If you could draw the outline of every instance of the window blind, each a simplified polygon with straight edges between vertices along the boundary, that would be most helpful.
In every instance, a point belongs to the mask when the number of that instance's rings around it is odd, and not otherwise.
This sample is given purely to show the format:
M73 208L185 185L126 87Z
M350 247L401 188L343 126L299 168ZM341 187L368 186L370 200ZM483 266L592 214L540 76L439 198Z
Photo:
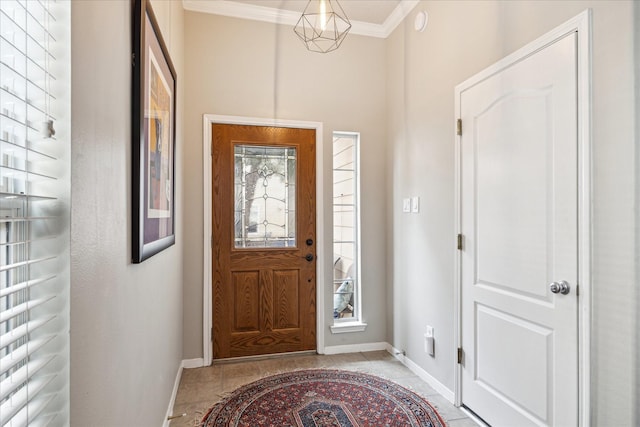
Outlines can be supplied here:
M0 0L0 426L68 425L69 396L68 294L69 290L68 255L69 146L68 142L69 2L56 2L52 0Z

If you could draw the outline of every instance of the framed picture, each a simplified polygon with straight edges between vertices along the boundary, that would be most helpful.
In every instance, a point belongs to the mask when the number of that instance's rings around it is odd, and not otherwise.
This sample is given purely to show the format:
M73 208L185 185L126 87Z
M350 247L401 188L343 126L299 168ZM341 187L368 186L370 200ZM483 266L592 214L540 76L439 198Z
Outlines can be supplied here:
M145 0L133 0L133 26L132 137L132 263L139 263L165 249L175 243L175 167L176 73L149 1Z

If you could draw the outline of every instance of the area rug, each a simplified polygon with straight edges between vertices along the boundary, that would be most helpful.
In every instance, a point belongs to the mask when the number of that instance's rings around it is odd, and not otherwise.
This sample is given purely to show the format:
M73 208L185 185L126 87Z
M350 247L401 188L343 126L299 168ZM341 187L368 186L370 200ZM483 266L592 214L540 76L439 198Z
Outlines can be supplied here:
M371 375L350 371L314 369L274 375L241 387L210 409L201 422L202 427L224 426L243 427L267 426L314 427L438 427L446 425L445 421L427 401L415 393L390 381Z

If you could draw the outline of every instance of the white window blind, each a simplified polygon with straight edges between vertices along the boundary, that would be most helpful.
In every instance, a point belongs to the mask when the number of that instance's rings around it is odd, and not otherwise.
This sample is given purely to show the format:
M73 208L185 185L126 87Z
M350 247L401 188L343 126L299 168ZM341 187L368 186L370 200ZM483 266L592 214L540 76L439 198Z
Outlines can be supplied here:
M57 2L50 0L0 0L0 426L69 425L69 419L69 347L68 343L69 241L69 142L69 2Z

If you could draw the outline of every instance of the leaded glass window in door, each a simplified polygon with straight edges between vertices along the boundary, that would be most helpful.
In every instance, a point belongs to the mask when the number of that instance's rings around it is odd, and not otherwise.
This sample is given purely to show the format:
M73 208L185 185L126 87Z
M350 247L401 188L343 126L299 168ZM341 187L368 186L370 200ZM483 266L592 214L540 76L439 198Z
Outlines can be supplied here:
M296 193L296 149L289 147L274 147L251 145L234 145L234 152L234 226L235 248L244 248L294 247L296 235L295 197Z

